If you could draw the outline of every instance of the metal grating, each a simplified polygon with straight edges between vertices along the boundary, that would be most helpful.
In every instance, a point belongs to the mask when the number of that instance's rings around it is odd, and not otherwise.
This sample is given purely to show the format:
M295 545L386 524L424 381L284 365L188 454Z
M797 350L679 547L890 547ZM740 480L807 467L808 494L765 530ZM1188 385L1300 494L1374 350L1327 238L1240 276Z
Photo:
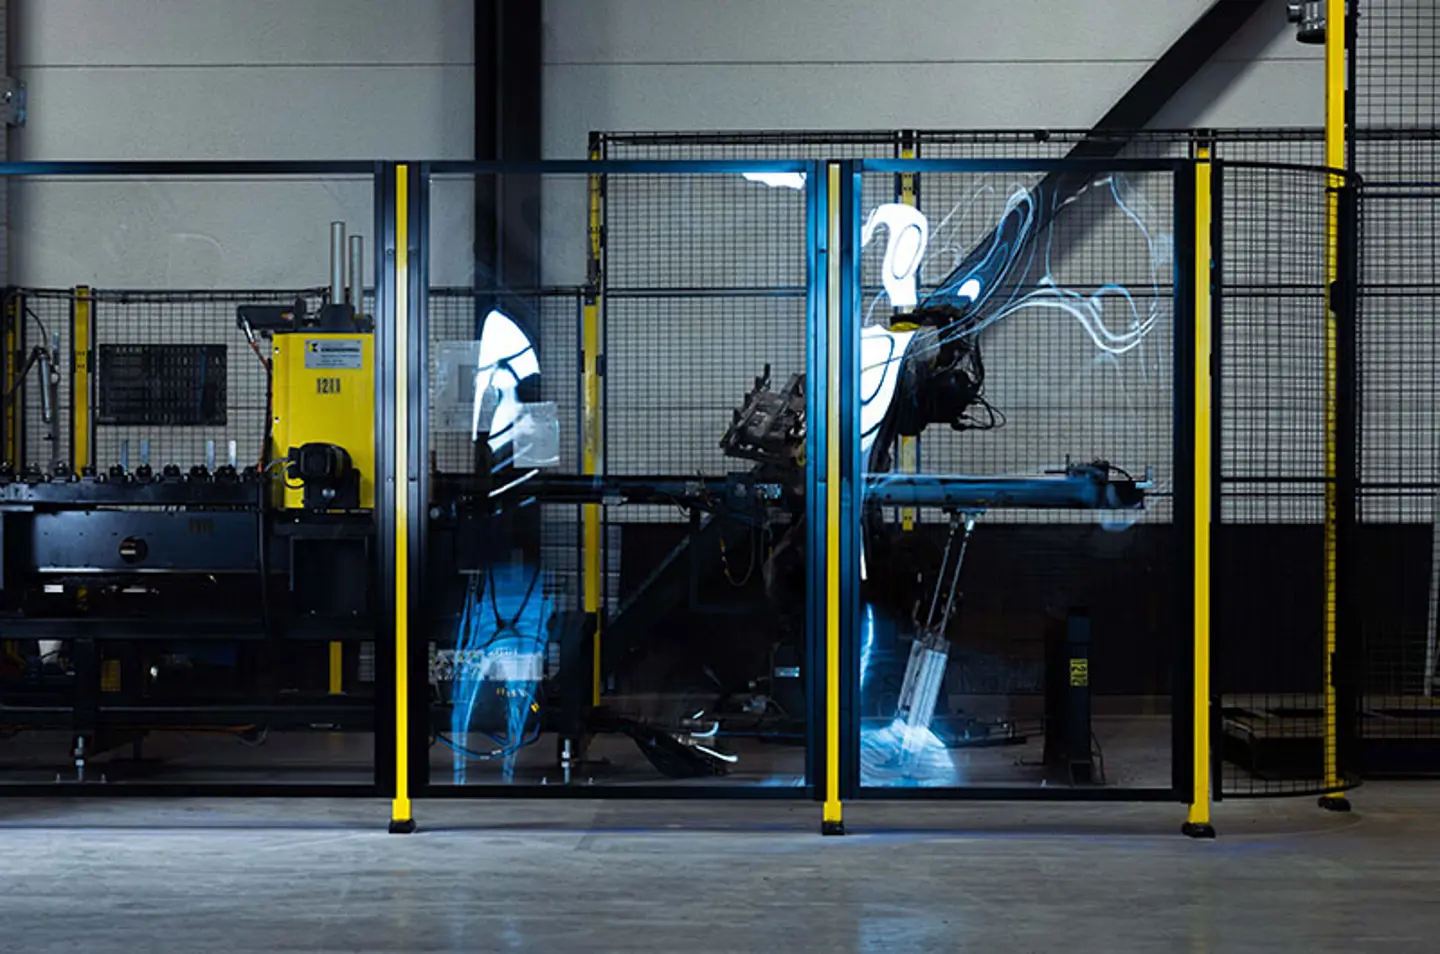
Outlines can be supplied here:
M1324 790L1324 520L1327 480L1325 403L1327 214L1328 176L1324 170L1222 165L1217 168L1218 293L1215 301L1217 514L1213 556L1214 689L1220 709L1221 791L1234 795L1315 793Z
M997 427L958 431L929 427L918 441L922 472L994 475L1034 474L1100 458L1138 474L1153 466L1158 486L1144 520L1168 522L1171 486L1173 323L1173 177L1172 173L1099 174L1080 184L1075 200L1063 206L1017 262L1011 301L1026 301L978 333L985 367L985 398L994 409ZM972 249L985 247L1014 203L1022 202L1045 178L1034 173L931 173L919 178L918 205L933 225L922 276L922 294L929 294ZM873 243L863 255L867 322L892 319L877 280L885 244ZM1094 522L1094 514L1017 512L995 512L989 519L1025 522ZM886 176L868 176L865 209L893 200ZM1059 201L1053 191L1039 202Z
M428 346L432 357L442 341L475 341L479 319L493 307L521 323L535 340L541 368L541 400L554 402L560 424L560 461L554 470L559 473L579 473L579 325L582 296L578 289L560 288L542 290L531 294L483 293L469 288L431 287L428 298ZM573 609L580 594L578 541L580 510L575 506L546 504L540 521L540 545L544 595L558 611ZM433 417L428 439L432 467L441 472L470 472L475 464L470 435L435 429Z
M605 386L605 467L612 474L718 474L743 467L721 453L719 442L734 410L768 363L773 377L782 386L788 375L804 371L806 304L806 224L804 191L748 181L739 176L689 175L681 176L608 176L606 182L604 272ZM621 508L610 519L679 519L670 508Z
M157 470L172 463L184 470L205 462L209 442L214 442L216 461L225 462L230 441L235 441L239 467L258 461L267 435L268 373L236 325L236 309L243 304L287 304L303 299L311 311L319 307L323 294L317 289L269 290L132 292L96 289L93 293L96 348L103 353L109 348L159 345L218 351L224 353L225 413L202 423L179 425L165 423L97 425L94 462L101 471L120 462L122 441L128 444L131 467L140 462L141 441L148 442L151 465Z
M1440 415L1436 412L1440 349L1434 318L1440 307L1440 286L1432 272L1440 220L1440 80L1440 9L1430 0L1351 0L1358 9L1354 51L1354 122L1351 132L1351 163L1366 179L1358 328L1359 465L1354 598L1363 651L1363 692L1358 729L1370 772L1440 773L1440 651Z

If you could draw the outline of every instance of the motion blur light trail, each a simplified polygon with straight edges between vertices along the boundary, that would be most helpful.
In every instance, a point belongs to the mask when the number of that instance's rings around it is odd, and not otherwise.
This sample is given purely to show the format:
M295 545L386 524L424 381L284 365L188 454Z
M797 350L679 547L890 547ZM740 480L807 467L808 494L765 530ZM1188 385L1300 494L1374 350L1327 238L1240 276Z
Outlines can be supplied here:
M548 639L545 622L549 615L540 583L541 569L500 565L469 580L457 629L453 671L451 740L444 740L454 753L453 773L456 784L465 783L468 763L473 760L500 761L504 781L513 781L517 753L539 737L539 687L543 674ZM475 737L494 747L482 752L470 744Z
M862 457L868 470L869 454L890 408L913 332L880 306L882 296L890 307L911 307L915 281L929 264L948 268L920 306L950 305L964 314L939 330L939 345L980 334L995 324L1025 312L1056 314L1074 320L1083 330L1097 358L1090 368L1117 375L1124 394L1126 373L1164 375L1165 360L1153 361L1140 347L1167 320L1172 259L1170 236L1154 233L1148 223L1155 214L1143 195L1122 177L1114 174L1037 186L1012 185L1003 194L994 180L983 181L931 230L916 208L877 206L866 223L861 243L867 243L880 225L890 233L882 267L884 291L873 298L861 336L860 420ZM884 664L877 664L877 626L873 607L866 605L860 663L862 711L881 715L861 727L861 784L876 786L945 786L959 784L959 771L953 754L929 726L937 712L899 712L884 672L897 667L896 648L886 646ZM1102 224L1106 256L1128 244L1135 253L1144 242L1145 257L1132 254L1119 259L1130 265L1130 274L1115 275L1108 256L1099 267L1107 269L1079 289L1066 286L1055 269L1057 214L1071 206L1066 217L1085 215ZM1005 194L1004 210L983 241L973 242L975 217L982 198ZM1133 514L1101 516L1105 529L1120 531L1133 524ZM942 678L947 656L941 648L928 663L930 679ZM1134 289L1116 278L1141 281ZM955 264L939 260L953 255Z
M861 784L867 786L899 787L952 786L960 784L959 772L951 753L937 735L927 726L910 725L898 714L891 722L877 725L862 723L860 731ZM882 695L882 688L875 672L877 628L874 607L866 604L862 626L862 643L860 657L860 681L863 712L883 706L886 700L870 697Z

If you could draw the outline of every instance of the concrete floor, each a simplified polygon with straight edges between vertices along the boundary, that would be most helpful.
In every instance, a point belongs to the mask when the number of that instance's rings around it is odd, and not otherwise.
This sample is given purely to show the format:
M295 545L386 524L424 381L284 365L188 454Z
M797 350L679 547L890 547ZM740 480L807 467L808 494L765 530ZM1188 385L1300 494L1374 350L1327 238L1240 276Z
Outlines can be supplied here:
M455 951L638 952L1186 951L1440 951L1440 783L1374 784L1356 793L1353 815L1321 813L1310 800L1222 803L1215 814L1220 840L1196 843L1180 836L1177 805L847 805L848 837L820 838L813 804L584 802L417 803L421 832L407 837L384 834L387 805L371 801L1 800L0 951L41 952Z

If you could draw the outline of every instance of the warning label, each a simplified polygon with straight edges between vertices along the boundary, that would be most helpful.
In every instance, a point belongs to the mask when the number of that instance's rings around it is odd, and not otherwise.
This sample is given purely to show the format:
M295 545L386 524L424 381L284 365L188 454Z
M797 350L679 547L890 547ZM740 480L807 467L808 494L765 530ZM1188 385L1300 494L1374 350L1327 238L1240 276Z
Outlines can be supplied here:
M308 339L305 342L305 368L327 370L358 370L363 368L363 342L354 340Z
M1070 687L1087 687L1089 683L1088 662L1088 658L1071 658L1069 661Z

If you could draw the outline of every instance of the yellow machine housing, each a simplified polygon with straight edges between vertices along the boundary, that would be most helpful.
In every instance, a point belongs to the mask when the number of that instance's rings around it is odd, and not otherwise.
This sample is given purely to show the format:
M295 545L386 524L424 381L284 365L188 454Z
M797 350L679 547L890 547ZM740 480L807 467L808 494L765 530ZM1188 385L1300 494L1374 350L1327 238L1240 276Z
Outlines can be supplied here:
M375 497L375 468L373 335L364 333L299 330L273 334L271 460L286 458L291 449L309 443L329 443L345 449L360 477L360 508L373 510ZM303 490L299 484L285 479L283 467L274 472L276 505L286 509L303 509Z

